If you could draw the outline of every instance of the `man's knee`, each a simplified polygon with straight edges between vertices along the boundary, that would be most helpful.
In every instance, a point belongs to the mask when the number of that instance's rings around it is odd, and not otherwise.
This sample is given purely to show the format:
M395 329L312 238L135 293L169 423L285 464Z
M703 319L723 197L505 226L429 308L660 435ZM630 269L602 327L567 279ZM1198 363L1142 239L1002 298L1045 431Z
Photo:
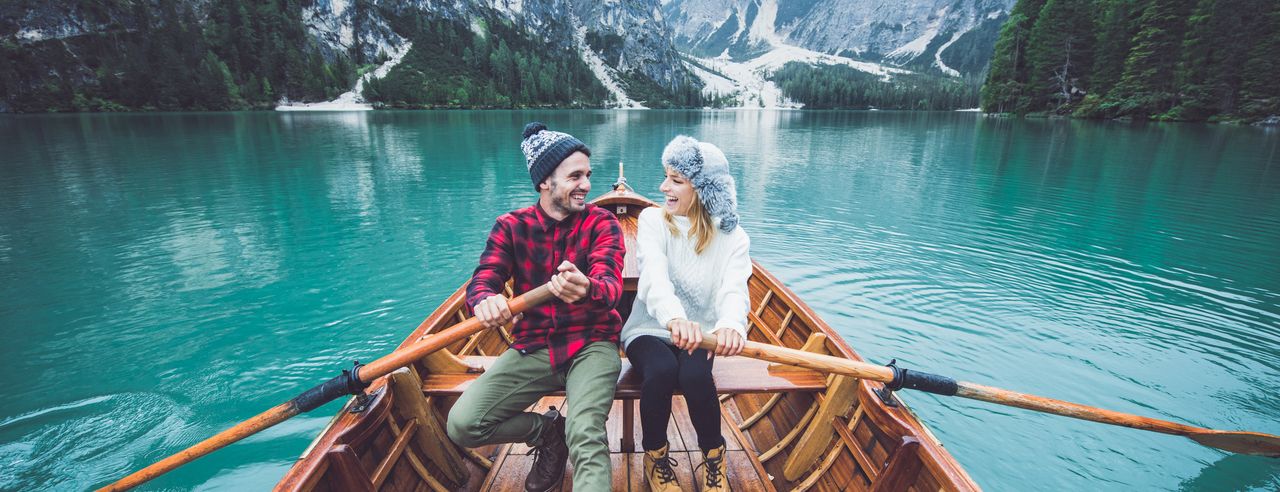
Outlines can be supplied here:
M486 434L487 428L481 420L472 415L467 415L463 412L458 412L459 405L455 405L448 415L446 423L446 433L453 442L464 447L478 447L484 445L483 441Z

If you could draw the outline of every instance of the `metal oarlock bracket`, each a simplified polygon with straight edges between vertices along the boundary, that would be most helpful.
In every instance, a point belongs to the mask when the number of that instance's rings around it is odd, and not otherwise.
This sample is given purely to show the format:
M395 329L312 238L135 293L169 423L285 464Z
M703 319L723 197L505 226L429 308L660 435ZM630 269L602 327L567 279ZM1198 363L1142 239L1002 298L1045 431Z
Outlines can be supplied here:
M887 406L895 407L901 403L894 398L893 393L904 388L947 396L956 396L958 389L958 383L951 378L925 372L896 367L896 358L886 365L893 371L893 379L886 383L882 389L875 392Z
M886 366L892 369L894 373L894 381L889 382L884 384L882 388L873 390L875 394L879 397L884 404L889 407L899 407L898 401L894 396L895 389L900 389L900 386L896 388L892 387L895 382L899 382L901 379L900 375L901 371L896 365L896 358L893 358Z
M342 375L347 378L347 388L350 393L355 396L355 403L348 412L351 413L361 413L367 409L373 397L364 390L370 383L360 381L358 373L363 365L357 360L353 362L353 368L349 370L343 370Z

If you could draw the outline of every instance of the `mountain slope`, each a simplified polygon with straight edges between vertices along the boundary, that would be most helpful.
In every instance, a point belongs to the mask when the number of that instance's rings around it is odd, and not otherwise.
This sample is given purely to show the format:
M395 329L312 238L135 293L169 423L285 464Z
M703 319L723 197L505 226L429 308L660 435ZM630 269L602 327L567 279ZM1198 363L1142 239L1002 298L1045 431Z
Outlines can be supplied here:
M680 49L701 57L727 56L739 60L751 59L767 50L767 43L791 45L816 52L900 67L914 66L944 74L975 75L984 70L995 36L965 36L974 31L994 31L1015 0L898 0L876 1L822 0L672 0L663 7ZM982 63L966 63L959 68L946 65L947 51L956 47L958 42L969 53L981 54Z

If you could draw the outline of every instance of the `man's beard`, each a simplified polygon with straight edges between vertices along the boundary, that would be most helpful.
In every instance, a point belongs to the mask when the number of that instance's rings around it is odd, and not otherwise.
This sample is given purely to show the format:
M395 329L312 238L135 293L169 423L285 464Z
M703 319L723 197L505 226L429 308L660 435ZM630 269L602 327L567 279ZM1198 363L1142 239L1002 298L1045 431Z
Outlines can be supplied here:
M552 181L550 189L550 193L552 200L551 206L566 215L580 211L586 207L576 207L572 198L569 194L562 195L558 193L558 183Z

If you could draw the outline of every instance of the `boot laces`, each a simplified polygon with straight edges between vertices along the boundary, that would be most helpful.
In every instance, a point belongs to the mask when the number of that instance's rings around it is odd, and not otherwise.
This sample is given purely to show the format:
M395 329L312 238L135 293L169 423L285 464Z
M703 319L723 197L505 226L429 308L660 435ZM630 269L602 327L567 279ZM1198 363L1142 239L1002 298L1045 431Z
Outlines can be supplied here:
M657 472L659 479L659 483L677 483L677 481L673 467L676 466L676 461L668 455L665 455L660 458L655 459L655 471Z
M552 449L555 443L552 437L544 435L538 444L532 447L525 455L534 455L534 471L542 475L548 476L555 471L551 469L555 464L554 455ZM555 407L551 407L551 411L555 411Z
M707 470L705 482L705 487L720 487L723 476L721 473L721 469L720 465L724 458L723 453L721 456L714 458L708 456L704 456L705 461L694 470L696 475L697 469L706 466Z

